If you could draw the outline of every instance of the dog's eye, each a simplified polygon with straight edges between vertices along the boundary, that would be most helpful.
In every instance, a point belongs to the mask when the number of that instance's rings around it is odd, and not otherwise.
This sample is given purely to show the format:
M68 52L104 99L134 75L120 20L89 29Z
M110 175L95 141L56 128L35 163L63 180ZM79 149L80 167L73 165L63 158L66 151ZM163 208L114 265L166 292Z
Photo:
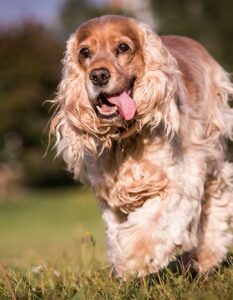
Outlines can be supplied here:
M125 43L121 43L123 44L119 44L118 49L119 52L121 53L126 52L130 50L130 47Z
M83 48L80 50L80 54L85 58L87 58L91 57L91 54L89 49L87 48Z

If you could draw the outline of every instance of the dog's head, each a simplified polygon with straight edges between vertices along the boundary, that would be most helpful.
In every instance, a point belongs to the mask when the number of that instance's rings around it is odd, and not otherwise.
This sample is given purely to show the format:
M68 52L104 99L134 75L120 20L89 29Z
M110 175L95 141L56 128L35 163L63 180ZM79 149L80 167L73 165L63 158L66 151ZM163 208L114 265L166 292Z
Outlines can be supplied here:
M88 147L93 147L93 139L109 145L113 140L131 136L147 125L153 128L162 123L168 134L176 129L178 120L176 107L173 101L177 75L175 59L169 53L163 45L160 39L147 25L139 23L133 19L119 16L105 16L88 21L80 26L68 41L64 61L63 78L60 84L57 97L55 101L59 103L58 112L52 123L58 137L64 136L64 131L60 132L63 127L74 129L77 135L82 135L82 144L87 144L92 140Z
M145 69L142 51L142 37L138 31L134 23L129 19L121 17L105 17L92 20L86 23L79 28L74 37L77 43L77 58L79 66L84 75L84 82L90 104L101 122L106 122L109 124L120 123L132 120L136 115L137 108L133 96L134 88L142 77Z

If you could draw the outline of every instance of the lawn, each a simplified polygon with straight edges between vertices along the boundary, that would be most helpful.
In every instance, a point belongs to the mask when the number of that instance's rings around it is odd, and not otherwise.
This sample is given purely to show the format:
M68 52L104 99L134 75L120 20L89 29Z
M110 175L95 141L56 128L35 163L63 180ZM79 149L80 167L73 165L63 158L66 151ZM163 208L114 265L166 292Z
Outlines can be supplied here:
M73 300L84 299L183 299L198 300L233 299L233 268L231 262L227 265L207 276L201 275L194 276L186 271L176 272L173 268L168 268L159 274L143 279L132 278L125 283L111 276L111 269L108 265L105 258L104 229L94 198L88 190L81 188L75 189L25 192L0 201L0 252L1 262L17 299L69 299ZM0 300L12 299L11 293L1 270L0 273Z

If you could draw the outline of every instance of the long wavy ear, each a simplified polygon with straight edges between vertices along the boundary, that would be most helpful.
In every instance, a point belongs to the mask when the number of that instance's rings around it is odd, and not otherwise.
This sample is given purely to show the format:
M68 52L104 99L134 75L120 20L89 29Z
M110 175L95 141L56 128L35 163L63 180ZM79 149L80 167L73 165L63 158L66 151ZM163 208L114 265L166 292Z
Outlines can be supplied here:
M84 72L80 68L77 61L77 43L74 35L67 41L67 47L63 61L63 74L62 79L58 87L57 97L52 102L56 104L57 108L51 121L50 133L56 137L55 146L57 149L57 155L63 154L62 155L68 167L68 170L74 173L75 177L80 177L80 171L82 167L84 155L89 152L96 153L96 144L94 140L95 126L95 114L89 102L85 86Z
M74 36L71 36L67 43L66 51L64 57L62 61L63 65L62 79L58 87L57 97L51 102L57 105L56 110L52 118L50 126L50 132L55 138L55 144L54 146L57 150L57 155L62 155L64 159L67 164L69 171L74 171L75 166L80 165L79 161L80 162L83 155L83 149L81 145L80 136L79 134L75 134L75 128L72 123L73 118L70 119L70 112L72 111L72 107L75 107L75 103L79 98L86 97L84 89L80 83L84 81L82 73L78 71L77 66L75 66L74 61L72 56L75 52L76 42Z
M179 130L179 115L176 96L178 89L180 94L182 94L181 87L178 80L180 75L177 69L177 63L175 59L164 46L160 38L152 30L147 24L138 23L139 30L142 34L142 46L145 65L145 70L144 75L135 92L134 95L138 108L139 117L141 125L148 124L154 128L163 123L166 135L171 137Z

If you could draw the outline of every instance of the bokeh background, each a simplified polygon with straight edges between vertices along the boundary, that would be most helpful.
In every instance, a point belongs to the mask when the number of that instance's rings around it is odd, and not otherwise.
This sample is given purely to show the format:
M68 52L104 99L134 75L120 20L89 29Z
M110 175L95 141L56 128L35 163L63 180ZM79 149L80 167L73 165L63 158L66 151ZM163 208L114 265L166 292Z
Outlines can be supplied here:
M65 48L65 42L71 33L78 25L92 17L108 14L121 14L134 17L148 23L160 34L172 34L187 35L200 41L210 52L230 73L233 69L233 21L232 17L233 1L229 0L114 0L0 0L0 7L0 237L0 256L14 264L25 262L31 257L44 257L41 253L53 253L49 256L55 258L58 248L60 253L69 253L70 249L81 249L85 241L103 249L103 227L91 194L78 184L74 185L71 175L66 172L63 162L59 159L54 160L55 152L47 150L48 140L48 123L52 113L50 104L44 101L53 99L61 76L61 61Z

